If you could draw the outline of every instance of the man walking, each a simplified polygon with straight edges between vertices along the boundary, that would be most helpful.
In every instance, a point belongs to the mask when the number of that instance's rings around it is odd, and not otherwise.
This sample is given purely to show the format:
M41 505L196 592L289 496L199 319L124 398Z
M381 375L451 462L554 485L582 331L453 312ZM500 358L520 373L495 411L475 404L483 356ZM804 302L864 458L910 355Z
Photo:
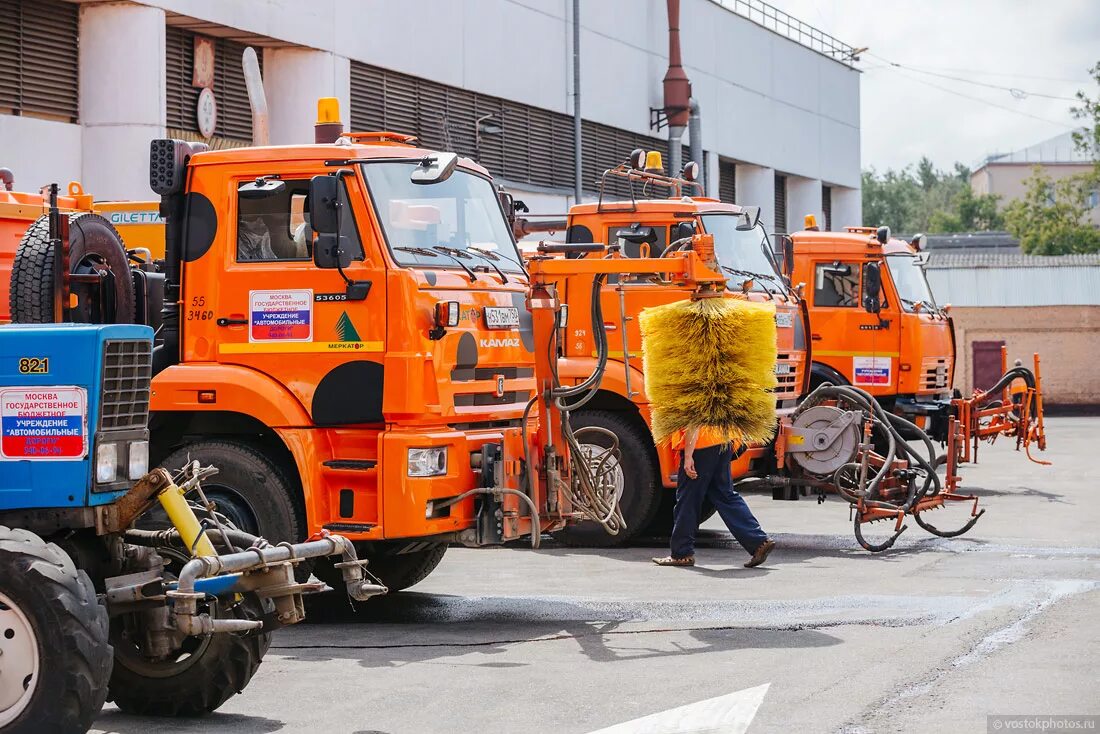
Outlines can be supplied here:
M704 499L709 499L733 536L752 555L744 567L754 567L763 563L776 544L766 534L742 497L734 490L731 476L732 448L726 436L718 430L694 427L688 430L682 438L681 462L678 474L670 556L651 559L659 566L693 566L695 538L699 525L699 519Z

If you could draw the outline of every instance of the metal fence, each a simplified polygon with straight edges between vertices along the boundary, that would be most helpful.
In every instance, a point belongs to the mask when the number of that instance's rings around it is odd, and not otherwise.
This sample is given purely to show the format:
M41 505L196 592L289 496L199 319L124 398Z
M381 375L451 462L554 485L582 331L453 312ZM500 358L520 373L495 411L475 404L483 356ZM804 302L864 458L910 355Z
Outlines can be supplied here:
M765 28L846 65L851 67L856 55L855 48L767 3L757 0L710 0L715 3Z

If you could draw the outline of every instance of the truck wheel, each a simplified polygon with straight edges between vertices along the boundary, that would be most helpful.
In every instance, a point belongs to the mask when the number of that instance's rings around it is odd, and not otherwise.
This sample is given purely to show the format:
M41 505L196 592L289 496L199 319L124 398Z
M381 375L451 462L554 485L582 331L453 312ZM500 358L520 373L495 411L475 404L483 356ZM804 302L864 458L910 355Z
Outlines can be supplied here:
M28 531L0 526L0 730L10 734L87 732L105 700L112 663L112 650L108 640L108 611L98 603L93 585L86 573L77 569L67 554Z
M69 214L70 238L70 272L84 274L108 271L114 278L112 304L104 318L97 318L101 305L82 297L70 312L71 320L80 323L99 321L110 323L133 323L135 315L135 296L127 253L118 232L104 217L90 213ZM54 321L54 252L49 239L49 216L45 215L35 221L21 239L12 267L10 296L10 312L13 323L48 323Z
M203 466L212 465L218 468L218 473L203 483L203 489L209 499L215 502L219 511L240 530L255 535L260 535L272 543L284 541L299 542L304 538L304 527L295 499L297 492L294 484L276 463L252 446L232 441L210 440L190 443L175 451L162 462L163 466L173 473L190 461L199 461Z
M659 507L663 490L658 482L655 469L656 459L651 437L634 422L617 413L593 410L576 413L571 418L574 429L589 426L596 426L613 432L619 439L621 481L624 485L619 507L626 525L617 535L611 535L598 523L591 521L580 522L557 532L554 537L563 543L573 546L612 547L625 545L651 523ZM609 444L607 438L591 433L585 440L605 449Z
M170 717L195 717L214 711L235 694L244 690L257 670L270 643L270 635L221 633L200 637L187 637L176 652L164 660L151 660L143 656L132 636L133 627L128 627L123 618L114 618L111 630L115 661L108 697L124 712L138 715ZM243 602L231 608L220 606L206 609L213 616L257 619L262 613L259 599L250 594Z
M448 547L447 543L420 543L404 541L391 542L355 542L358 557L369 561L367 571L377 577L391 593L402 591L422 581L439 565ZM331 558L320 558L314 570L315 575L334 589L342 592L344 586L341 573L333 567ZM411 546L422 546L407 550Z

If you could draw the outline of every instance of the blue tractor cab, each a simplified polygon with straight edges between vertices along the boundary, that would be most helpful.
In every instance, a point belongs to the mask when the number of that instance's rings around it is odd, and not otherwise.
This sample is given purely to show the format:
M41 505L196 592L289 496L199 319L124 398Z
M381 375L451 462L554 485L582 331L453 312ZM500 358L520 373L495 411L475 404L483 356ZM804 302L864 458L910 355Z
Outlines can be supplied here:
M112 504L129 491L132 484L148 472L148 420L153 332L149 326L121 324L26 324L0 328L0 511L40 508L83 508Z

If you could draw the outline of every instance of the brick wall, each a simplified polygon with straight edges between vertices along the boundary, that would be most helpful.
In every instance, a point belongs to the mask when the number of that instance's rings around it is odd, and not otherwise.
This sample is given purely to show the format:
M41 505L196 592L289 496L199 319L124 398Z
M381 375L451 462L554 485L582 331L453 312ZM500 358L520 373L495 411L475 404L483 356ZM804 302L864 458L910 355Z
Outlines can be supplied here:
M968 395L972 390L972 342L1005 340L1009 366L1019 357L1030 368L1033 353L1038 352L1041 358L1041 373L1044 402L1054 405L1100 405L1100 306L1041 306L1037 307L960 307L950 309L955 323L958 361L955 376L955 386Z

